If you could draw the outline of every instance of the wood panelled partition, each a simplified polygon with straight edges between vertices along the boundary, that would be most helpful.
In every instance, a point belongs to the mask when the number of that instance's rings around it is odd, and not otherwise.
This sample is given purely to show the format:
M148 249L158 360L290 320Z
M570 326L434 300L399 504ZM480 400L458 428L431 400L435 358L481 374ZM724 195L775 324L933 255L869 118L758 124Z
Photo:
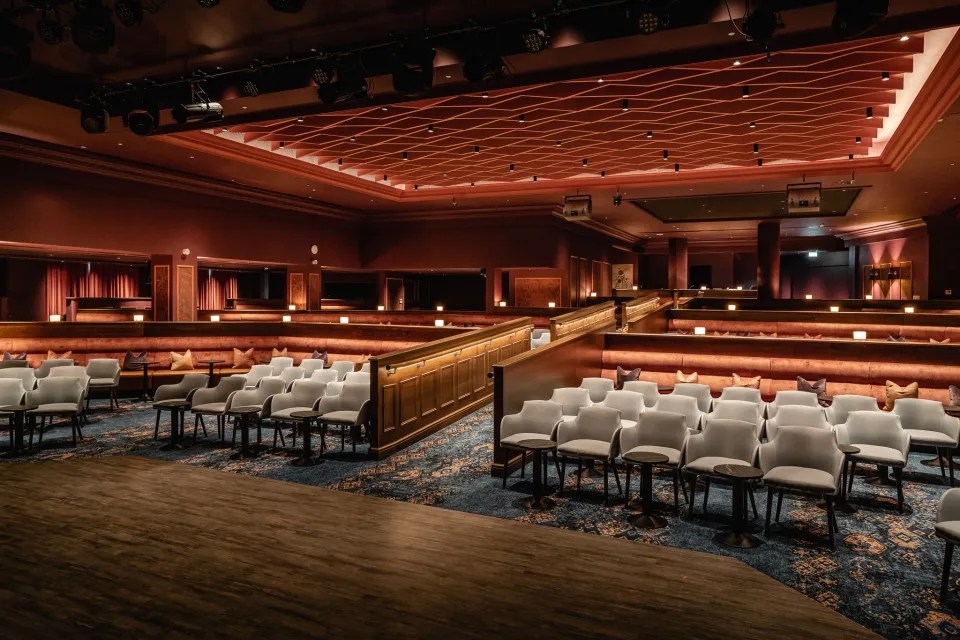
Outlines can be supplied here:
M621 304L622 309L620 317L622 327L629 327L630 324L638 321L645 316L657 310L662 306L671 306L668 304L661 305L660 300L660 295L653 293L637 297Z
M551 340L555 341L562 337L588 331L604 329L614 329L616 325L616 302L608 301L582 309L551 318L550 324Z
M371 358L371 397L376 417L371 436L370 456L379 460L423 438L489 402L493 394L493 379L488 375L493 365L529 350L531 333L534 325L530 318L520 318L490 327Z

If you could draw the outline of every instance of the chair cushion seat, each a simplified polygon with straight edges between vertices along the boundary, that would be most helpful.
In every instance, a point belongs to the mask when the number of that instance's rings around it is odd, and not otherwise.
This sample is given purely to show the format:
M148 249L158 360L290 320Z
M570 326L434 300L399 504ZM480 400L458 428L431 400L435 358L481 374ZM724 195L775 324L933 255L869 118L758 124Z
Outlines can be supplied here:
M341 410L326 413L322 415L321 420L324 422L349 423L354 423L358 416L358 411Z
M93 387L97 386L104 387L109 387L116 386L120 383L113 378L92 378L87 385Z
M79 411L77 405L72 403L50 403L39 405L37 408L27 413L36 414L41 414L74 413Z
M687 463L684 469L697 473L712 475L714 474L714 468L719 465L730 464L752 466L751 462L737 459L718 456L706 456Z
M649 445L642 445L633 448L621 454L642 452L645 453L656 453L664 455L668 457L668 462L667 464L675 466L679 464L680 456L680 451L676 449L665 447Z
M605 458L609 456L611 447L610 442L588 439L576 439L557 446L557 453L600 458Z
M928 444L935 445L956 446L957 442L953 440L946 434L936 431L916 429L904 429L911 435L911 444Z
M836 484L833 476L828 472L818 469L794 466L779 466L772 469L763 476L763 483L773 485L827 493L832 493L836 491Z
M886 464L897 466L903 466L905 461L901 452L893 448L875 445L871 445L852 443L860 449L860 453L851 457L856 461Z
M501 439L501 445L516 445L520 442L526 440L541 440L550 441L551 439L549 435L541 433L535 433L531 432L529 433L520 433L514 434L505 438Z
M939 522L935 524L935 531L938 535L951 540L960 542L960 520Z
M291 407L271 413L270 418L274 420L284 420L288 421L299 420L292 417L291 414L296 412L305 411L312 411L313 407Z
M193 413L221 413L225 411L226 402L215 402L193 406L192 410Z

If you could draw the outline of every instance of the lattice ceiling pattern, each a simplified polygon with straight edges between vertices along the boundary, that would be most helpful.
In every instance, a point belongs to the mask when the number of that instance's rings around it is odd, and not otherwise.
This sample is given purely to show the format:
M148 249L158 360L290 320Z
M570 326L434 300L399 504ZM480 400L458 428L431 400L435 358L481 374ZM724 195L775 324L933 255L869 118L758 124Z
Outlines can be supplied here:
M692 171L776 163L807 163L870 155L879 129L913 65L913 56L923 52L922 34L903 40L894 36L746 58L648 70L510 89L359 109L212 130L208 133L314 164L321 171L338 171L405 190L555 180L642 175L651 172Z

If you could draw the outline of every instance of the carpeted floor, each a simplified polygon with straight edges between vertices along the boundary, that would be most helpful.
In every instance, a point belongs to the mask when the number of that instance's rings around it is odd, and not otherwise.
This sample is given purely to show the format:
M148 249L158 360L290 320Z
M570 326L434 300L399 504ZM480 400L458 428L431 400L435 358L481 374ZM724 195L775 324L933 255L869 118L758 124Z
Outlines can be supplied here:
M118 413L94 408L81 445L71 449L69 426L46 433L42 451L30 456L1 462L17 464L82 456L137 455L446 508L735 557L888 638L960 638L960 567L955 568L949 604L940 607L937 599L944 544L932 535L936 503L946 486L938 470L918 464L929 455L914 455L905 474L905 514L897 513L895 488L869 485L859 473L850 499L859 509L855 515L839 515L840 533L836 550L826 548L825 513L810 501L785 499L781 522L757 550L742 551L719 546L712 536L728 523L731 495L725 486L712 487L707 515L702 514L700 490L695 517L677 517L665 506L669 527L645 532L631 527L621 506L602 506L602 482L584 478L582 492L573 492L573 478L555 510L531 515L516 504L529 493L531 483L514 476L503 491L500 479L488 475L492 453L492 408L486 407L427 439L380 462L366 460L363 445L354 453L329 452L325 464L306 468L290 466L287 454L264 453L254 460L230 461L230 448L215 441L215 425L208 438L179 452L160 452L170 424L161 422L161 441L153 441L154 413L147 405L125 401ZM667 475L656 474L655 498L672 506L672 486ZM764 509L765 491L757 494L761 519ZM339 446L339 436L330 436L329 445ZM550 482L556 483L556 471L550 466ZM272 443L272 431L263 438Z

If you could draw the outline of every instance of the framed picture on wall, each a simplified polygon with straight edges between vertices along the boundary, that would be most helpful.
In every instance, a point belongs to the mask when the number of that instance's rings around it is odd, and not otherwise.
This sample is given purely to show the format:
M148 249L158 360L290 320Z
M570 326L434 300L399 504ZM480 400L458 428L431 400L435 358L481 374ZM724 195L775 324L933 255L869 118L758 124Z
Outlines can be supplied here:
M613 282L613 288L616 290L631 289L633 285L633 264L612 264Z

